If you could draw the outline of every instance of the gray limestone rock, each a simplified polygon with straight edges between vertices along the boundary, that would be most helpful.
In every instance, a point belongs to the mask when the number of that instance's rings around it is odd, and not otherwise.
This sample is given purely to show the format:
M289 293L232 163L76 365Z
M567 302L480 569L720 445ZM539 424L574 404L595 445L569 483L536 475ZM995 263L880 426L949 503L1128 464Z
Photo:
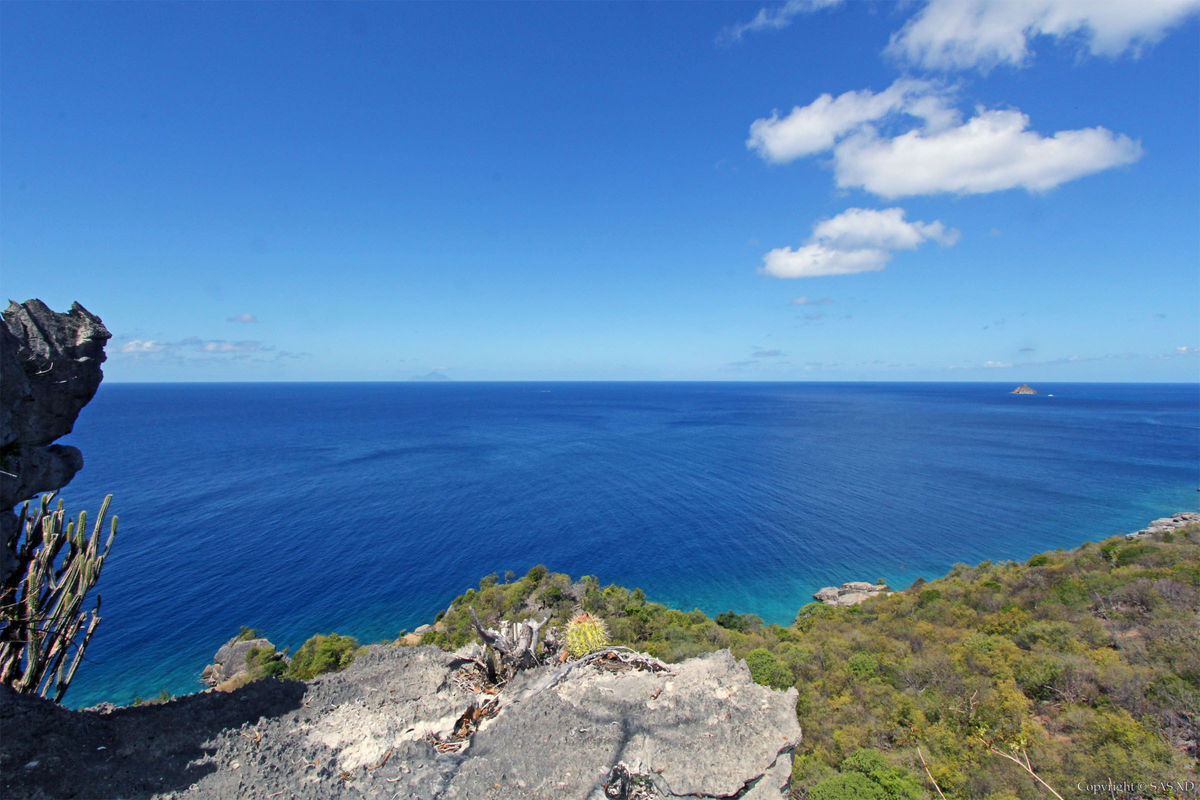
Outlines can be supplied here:
M664 672L581 664L565 671L556 665L525 670L496 696L478 683L478 667L469 657L429 647L371 646L347 669L303 683L267 680L251 683L230 693L213 692L179 698L164 705L70 712L43 701L0 691L0 720L7 733L0 749L0 795L28 797L62 797L71 785L99 787L102 796L327 800L331 798L414 798L418 800L594 800L637 797L740 798L744 800L783 800L800 731L794 712L797 691L779 692L753 683L747 666L723 650L669 666ZM469 708L499 707L462 746L444 747Z

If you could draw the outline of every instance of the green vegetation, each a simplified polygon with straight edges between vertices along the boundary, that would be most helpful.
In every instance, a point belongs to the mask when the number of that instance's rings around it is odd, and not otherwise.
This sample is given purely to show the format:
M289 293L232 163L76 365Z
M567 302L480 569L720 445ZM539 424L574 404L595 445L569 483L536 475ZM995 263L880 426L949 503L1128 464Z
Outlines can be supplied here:
M249 641L254 639L261 638L261 632L257 629L251 628L246 626L242 626L234 641Z
M249 680L257 680L263 678L276 678L283 677L288 667L288 663L271 647L253 647L246 653L246 662L248 670ZM257 635L246 639L259 638Z
M16 568L0 587L0 682L22 693L36 693L59 702L66 693L99 621L99 596L91 612L81 610L86 596L96 584L116 534L117 517L111 518L109 533L101 548L103 527L112 497L106 495L89 536L86 512L81 512L76 521L66 516L61 499L53 512L49 507L53 494L45 494L33 515L28 502L23 505L19 518L20 538L16 547Z
M714 620L698 610L686 612L647 601L644 592L535 569L516 581L491 576L453 602L423 641L453 649L473 639L468 604L491 626L501 619L549 618L562 631L579 608L604 622L611 640L671 662L726 647L746 662L754 679L767 686L798 689L797 714L805 735L793 764L793 796L810 800L868 799L897 800L937 796L933 780L945 797L966 800L1028 800L1051 796L1026 768L1067 797L1081 784L1103 784L1110 778L1130 784L1196 780L1200 741L1200 527L1161 537L1130 542L1119 537L1071 551L1038 554L1023 565L1010 562L958 565L945 577L849 608L805 604L791 626L767 625L756 617L725 611ZM1111 797L1137 798L1163 796L1131 791Z
M308 680L318 675L343 669L353 662L360 648L356 639L335 634L313 636L303 644L282 673L281 677L298 680ZM248 655L246 660L250 662L252 656ZM262 652L255 649L251 653Z

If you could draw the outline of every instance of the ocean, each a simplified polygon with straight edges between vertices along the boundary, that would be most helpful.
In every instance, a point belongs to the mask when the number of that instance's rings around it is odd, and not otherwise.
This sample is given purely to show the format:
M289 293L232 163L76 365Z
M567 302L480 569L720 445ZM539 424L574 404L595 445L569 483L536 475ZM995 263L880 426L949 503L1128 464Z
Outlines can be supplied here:
M99 583L103 620L65 701L73 707L200 690L198 675L220 645L246 624L293 650L314 633L340 632L366 642L390 639L427 621L489 572L522 574L533 565L644 589L650 599L712 614L732 609L786 625L820 586L884 577L895 588L944 574L956 562L1015 559L1139 528L1157 516L1196 508L1200 483L1200 385L1044 384L1038 396L1011 396L1012 385L947 383L407 383L104 384L65 441L82 449L87 466L61 494L70 510L95 510L108 492L121 527Z

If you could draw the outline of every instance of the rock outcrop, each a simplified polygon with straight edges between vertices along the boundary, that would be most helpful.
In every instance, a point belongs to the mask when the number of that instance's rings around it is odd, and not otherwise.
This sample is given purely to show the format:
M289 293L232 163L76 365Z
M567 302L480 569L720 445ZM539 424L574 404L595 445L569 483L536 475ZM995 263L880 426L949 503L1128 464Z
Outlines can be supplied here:
M201 681L207 685L215 688L236 680L249 677L250 667L247 657L253 650L270 650L278 660L284 660L283 656L268 639L259 637L243 638L239 636L228 641L215 653L213 665L206 666L201 675Z
M0 795L57 798L90 786L102 795L175 798L459 798L463 800L645 800L677 797L782 800L786 795L792 752L801 737L795 714L796 690L775 691L752 682L748 668L723 650L660 669L631 669L629 664L550 666L523 671L499 692L481 684L473 653L450 654L433 647L372 646L344 670L308 682L256 681L231 693L194 694L163 705L71 713L39 699L0 690L0 723L7 733L0 751Z
M17 517L10 509L35 495L64 487L84 465L81 453L74 447L51 444L71 431L81 409L93 398L103 376L100 364L105 360L104 345L111 336L101 321L76 302L66 314L53 312L42 301L34 299L21 304L10 302L0 326L0 581L7 579L15 564L14 548L19 534Z
M814 599L831 606L850 606L859 604L869 598L881 594L890 593L890 587L884 584L875 584L859 581L843 583L840 587L824 587L814 594Z
M1012 394L1020 394L1035 395L1040 394L1040 392L1026 384L1022 384L1010 392Z
M1194 524L1200 523L1200 513L1192 512L1179 512L1169 517L1161 518L1153 521L1146 527L1138 531L1126 534L1125 539L1134 539L1145 538L1172 532L1178 529Z

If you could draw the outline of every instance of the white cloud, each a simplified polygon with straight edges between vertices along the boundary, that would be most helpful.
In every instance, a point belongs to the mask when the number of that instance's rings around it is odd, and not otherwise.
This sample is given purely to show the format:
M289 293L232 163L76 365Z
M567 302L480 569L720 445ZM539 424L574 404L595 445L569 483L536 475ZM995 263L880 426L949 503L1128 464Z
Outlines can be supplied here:
M894 35L886 50L887 54L930 69L987 69L1000 64L1023 65L1030 60L1030 40L1041 35L1084 43L1091 54L1114 57L1130 51L1135 54L1143 47L1160 40L1166 31L1200 10L1200 0L931 0Z
M904 219L905 213L900 207L883 210L852 208L834 217L820 222L814 227L813 236L843 250L864 248L913 249L926 240L932 240L944 245L952 245L959 240L959 231L947 230L939 220L933 223L909 222Z
M986 368L1009 368L1014 365L1010 362L1003 362L988 360L982 365Z
M264 348L260 341L244 341L210 340L208 341L187 341L193 346L198 348L207 353L245 353L256 352Z
M254 323L258 321L254 314L248 313L244 313L227 318L226 322L243 323Z
M843 0L788 0L783 5L773 9L761 8L752 20L727 27L718 37L719 43L729 43L740 41L746 33L781 29L791 24L793 18L801 14L814 12L824 8L839 5Z
M178 341L170 342L133 339L122 345L119 351L123 354L160 354L164 357L188 357L230 355L244 355L274 350L274 348L256 340L231 341L227 340L207 340L196 337L189 337Z
M959 240L959 231L946 228L939 220L932 223L906 221L901 207L882 210L851 208L839 215L816 224L809 242L798 248L776 248L765 255L761 271L778 278L794 278L849 274L884 269L895 250L913 249L929 239L948 247Z
M876 93L866 90L846 92L835 98L829 94L823 94L807 106L794 108L786 117L780 118L775 111L770 117L756 120L751 124L747 147L757 151L764 160L783 163L831 149L837 140L871 122L896 112L933 120L939 127L947 123L947 114L957 122L957 113L947 107L941 93L933 84L923 81L899 79L882 92Z
M831 298L827 297L816 299L811 299L806 296L803 296L792 299L791 303L797 305L824 305L833 302Z
M163 351L168 346L152 340L141 340L135 339L127 342L121 346L120 353L154 353Z
M1142 153L1140 144L1123 135L1115 134L1101 127L1059 132L1048 138L1028 129L1029 117L1016 110L978 110L977 115L962 125L932 133L916 129L890 139L881 137L867 128L837 145L834 156L836 181L839 187L859 187L884 198L941 193L974 194L1021 188L1031 191L1046 191L1073 179L1138 160Z
M878 94L866 90L845 93L835 98L827 94L781 118L777 114L752 122L747 145L765 160L780 163L831 150L837 185L843 188L861 188L884 198L943 193L974 194L1022 188L1032 192L1047 191L1067 181L1139 160L1143 150L1138 142L1100 127L1061 131L1047 137L1029 129L1030 119L1018 110L976 109L975 115L964 123L949 101L949 91L929 82L900 79ZM884 127L908 129L890 137L879 132Z

